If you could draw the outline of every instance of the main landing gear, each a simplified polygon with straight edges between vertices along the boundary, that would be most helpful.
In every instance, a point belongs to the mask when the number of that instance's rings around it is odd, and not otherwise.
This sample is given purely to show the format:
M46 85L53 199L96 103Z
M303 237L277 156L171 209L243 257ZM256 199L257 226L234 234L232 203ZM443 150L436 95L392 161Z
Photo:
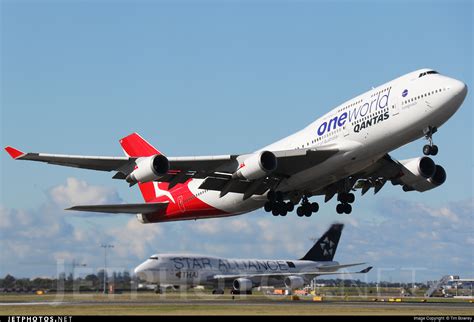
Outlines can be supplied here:
M294 209L294 204L291 202L284 202L283 199L283 193L279 191L276 192L272 190L273 191L269 191L267 196L268 200L265 204L264 208L266 212L271 212L275 216L286 216L288 212L292 212Z
M428 144L423 147L423 151L424 155L430 155L434 156L438 154L438 148L437 146L433 144L433 137L432 139L433 134L437 132L437 128L429 126L429 127L424 130L425 137L429 142L429 144Z
M340 202L336 207L336 212L339 214L349 214L352 212L352 208L351 203L355 202L355 195L352 193L339 193L338 196L338 201Z
M269 191L267 196L268 200L265 204L264 208L266 212L271 212L275 216L286 216L290 212L294 211L294 206L293 202L289 201L287 202L283 201L284 196L282 192L278 191ZM301 204L297 209L297 215L300 217L306 216L307 217L311 217L312 213L316 213L319 209L319 204L315 202L311 203L309 202L307 197L303 196Z
M314 213L318 212L319 208L319 204L315 202L311 203L309 201L307 197L303 196L301 204L302 205L297 208L297 214L300 218L304 216L309 217Z

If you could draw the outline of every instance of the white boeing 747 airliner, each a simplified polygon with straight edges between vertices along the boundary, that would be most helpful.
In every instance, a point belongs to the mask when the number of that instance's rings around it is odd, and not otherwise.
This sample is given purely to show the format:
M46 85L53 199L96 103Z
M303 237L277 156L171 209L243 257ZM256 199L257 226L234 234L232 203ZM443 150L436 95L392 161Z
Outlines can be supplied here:
M224 294L224 287L232 287L232 294L238 294L243 293L250 294L253 287L264 286L275 286L293 289L301 288L310 283L315 277L325 275L344 275L361 274L369 272L372 267L368 267L360 271L352 272L339 272L338 269L365 264L365 263L340 264L333 260L343 228L343 224L333 224L329 229L314 245L301 260L271 260L249 259L229 259L205 256L181 254L158 254L154 255L134 269L134 273L141 279L153 284L157 284L156 292L161 292L161 287L165 285L182 286L189 288L199 285L214 287L213 294Z
M311 196L324 196L325 203L337 194L337 212L349 214L355 199L354 190L361 189L363 195L372 187L376 194L387 181L402 187L404 191L426 191L443 184L446 178L446 171L426 155L437 155L438 147L432 142L432 135L459 109L467 94L467 86L461 81L442 75L432 69L422 69L407 74L375 88L341 104L300 131L252 153L214 156L179 157L166 157L135 132L119 141L127 157L78 156L36 153L25 153L8 146L6 150L14 159L39 161L57 165L116 172L113 178L126 180L130 185L138 184L146 203L106 205L87 205L73 206L70 210L116 213L133 213L143 223L148 223L230 216L246 213L264 207L267 212L283 216L292 211L295 205L301 204L297 209L298 216L310 216L320 208L317 202L309 203ZM422 148L425 156L399 161L389 157L388 152L423 137L430 142Z

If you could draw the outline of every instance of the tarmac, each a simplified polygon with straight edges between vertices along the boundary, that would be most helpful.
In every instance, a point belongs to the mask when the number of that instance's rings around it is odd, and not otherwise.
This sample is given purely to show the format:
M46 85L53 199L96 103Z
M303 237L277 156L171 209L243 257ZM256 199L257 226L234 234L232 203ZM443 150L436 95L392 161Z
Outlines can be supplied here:
M210 315L261 314L266 315L279 314L293 315L304 314L313 315L317 314L328 315L425 315L474 315L474 304L467 300L430 299L426 302L422 302L422 298L402 299L398 302L379 299L375 301L368 298L347 300L343 298L329 299L321 302L313 301L311 297L303 297L299 300L292 300L287 296L276 297L256 296L208 296L203 298L195 297L182 298L178 297L165 298L167 296L139 296L134 298L124 295L116 297L91 295L78 297L70 296L60 298L52 296L43 298L31 296L24 298L5 296L0 296L0 315L36 315L48 314L85 315L91 314L122 315L126 314L135 315L143 314L150 315L180 315L199 314Z

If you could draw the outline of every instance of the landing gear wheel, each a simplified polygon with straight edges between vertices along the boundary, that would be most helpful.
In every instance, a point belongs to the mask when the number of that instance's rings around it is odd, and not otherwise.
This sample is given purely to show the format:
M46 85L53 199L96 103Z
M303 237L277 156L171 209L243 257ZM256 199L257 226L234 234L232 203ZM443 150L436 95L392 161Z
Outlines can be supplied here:
M432 151L432 147L429 145L425 145L423 148L423 154L426 155L431 155Z
M433 156L437 155L438 151L438 147L437 146L433 144L433 134L437 132L437 128L435 127L429 126L429 127L423 130L425 137L429 142L429 144L424 146L423 149L423 153L426 155L433 155Z
M300 217L304 216L304 213L303 208L304 207L301 206L297 207L297 215Z
M265 211L268 212L272 211L272 203L269 201L265 203L264 208Z
M344 212L344 204L338 204L336 207L336 212L339 214L343 214Z
M279 213L278 209L273 209L272 212L273 216L278 216L279 214Z
M347 199L346 197L348 203L353 203L355 200L355 195L352 193L348 193L347 195Z
M344 203L343 208L345 214L350 214L352 211L352 206L349 204L345 204Z
M311 202L311 210L314 214L315 213L319 211L319 204L317 202L313 202L312 204Z
M288 212L286 209L283 209L280 213L281 216L286 216Z
M294 204L291 202L287 202L286 204L286 208L288 212L292 212L294 209Z

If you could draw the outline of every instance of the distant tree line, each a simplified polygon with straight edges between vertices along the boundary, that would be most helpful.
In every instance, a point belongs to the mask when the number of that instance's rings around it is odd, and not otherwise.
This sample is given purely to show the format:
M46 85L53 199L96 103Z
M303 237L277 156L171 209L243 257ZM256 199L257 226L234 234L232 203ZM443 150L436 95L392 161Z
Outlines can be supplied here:
M58 291L90 291L92 292L103 291L104 281L104 270L100 270L97 274L90 274L83 277L78 277L74 278L72 272L66 276L66 273L60 273L57 278L43 278L39 277L35 278L15 278L14 276L7 274L4 278L0 278L0 292L27 292L41 290L53 292ZM107 285L113 285L116 290L128 291L132 289L134 280L128 271L121 272L114 272L111 274L107 274Z

